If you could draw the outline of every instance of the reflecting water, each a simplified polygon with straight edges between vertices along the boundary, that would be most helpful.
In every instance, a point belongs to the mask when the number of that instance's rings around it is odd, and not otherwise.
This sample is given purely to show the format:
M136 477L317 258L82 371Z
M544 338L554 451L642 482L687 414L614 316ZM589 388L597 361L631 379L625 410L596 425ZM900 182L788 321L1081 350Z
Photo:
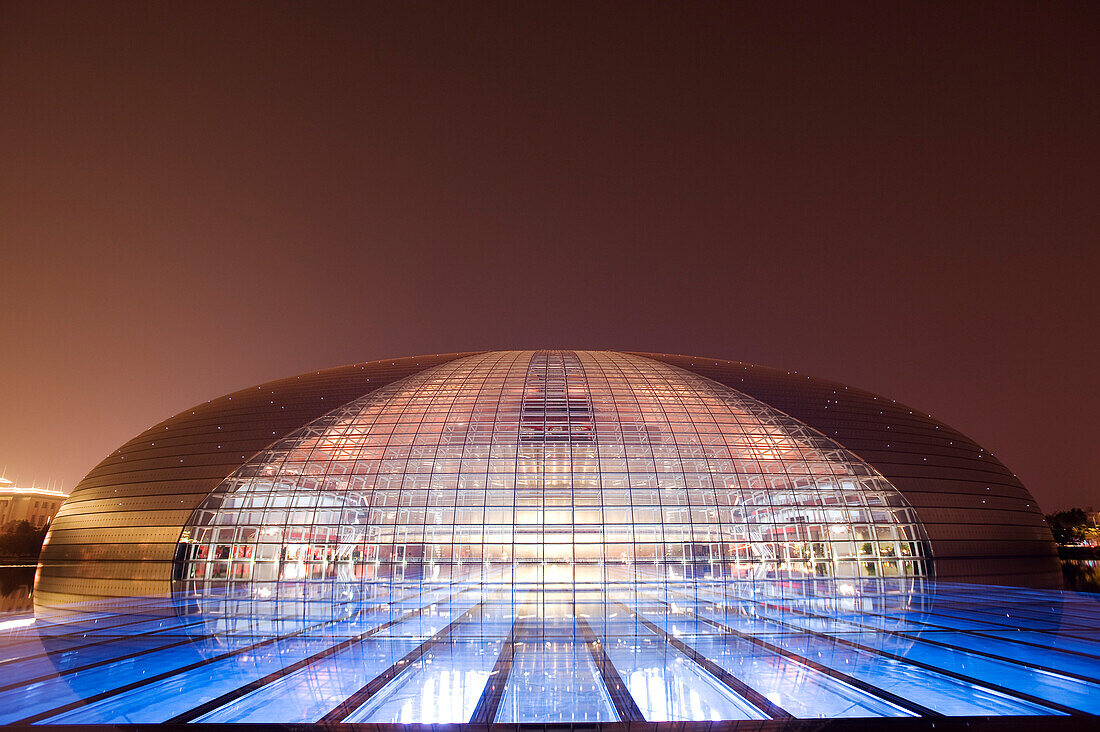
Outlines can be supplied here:
M130 600L123 607L87 607L66 615L7 614L0 622L0 723L315 722L576 722L973 715L1056 715L1100 712L1100 597L1085 594L951 584L892 585L885 580L863 581L843 596L822 597L800 583L666 581L593 584L526 582L520 577L487 576L474 583L386 585L369 600L280 600L239 597Z
M34 580L36 564L15 564L11 565L0 565L0 613L25 612L33 609L32 596Z
M1094 559L1087 560L1081 559L1062 559L1062 570L1066 589L1084 592L1100 593L1100 560Z

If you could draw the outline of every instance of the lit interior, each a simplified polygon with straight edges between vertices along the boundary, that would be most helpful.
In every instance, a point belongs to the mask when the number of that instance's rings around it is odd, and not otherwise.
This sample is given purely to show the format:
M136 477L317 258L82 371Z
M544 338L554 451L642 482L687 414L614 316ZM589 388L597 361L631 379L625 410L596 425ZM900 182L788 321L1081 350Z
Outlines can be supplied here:
M385 598L406 585L473 583L571 589L700 580L784 582L821 601L854 602L872 580L892 580L881 586L907 589L933 572L923 528L903 497L873 468L821 434L758 401L702 377L642 357L610 352L523 351L480 354L428 369L329 413L258 454L225 480L194 513L181 540L175 587L179 597L269 598L276 601Z

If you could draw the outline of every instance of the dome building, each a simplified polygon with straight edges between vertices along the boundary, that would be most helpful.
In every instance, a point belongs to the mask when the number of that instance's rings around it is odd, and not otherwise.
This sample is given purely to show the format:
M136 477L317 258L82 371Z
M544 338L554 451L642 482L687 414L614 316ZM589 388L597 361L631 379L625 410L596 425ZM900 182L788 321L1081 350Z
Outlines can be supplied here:
M1056 549L1035 500L1006 467L960 432L890 399L805 375L730 361L660 354L601 351L507 351L434 355L355 364L264 384L200 404L141 433L95 467L65 501L46 537L34 595L40 607L135 596L206 598L234 595L325 604L380 596L397 585L479 583L571 588L705 581L768 581L814 597L843 599L871 585L905 591L926 580L1054 588L1062 584Z

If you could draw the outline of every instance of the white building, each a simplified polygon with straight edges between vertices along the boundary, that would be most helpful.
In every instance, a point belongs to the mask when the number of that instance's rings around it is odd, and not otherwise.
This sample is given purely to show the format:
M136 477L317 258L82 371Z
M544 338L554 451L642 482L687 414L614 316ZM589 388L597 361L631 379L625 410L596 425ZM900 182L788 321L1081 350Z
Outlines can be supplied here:
M0 477L0 530L11 530L22 521L26 521L38 529L46 527L53 519L67 495L60 491L34 487L29 488L16 486L12 481Z

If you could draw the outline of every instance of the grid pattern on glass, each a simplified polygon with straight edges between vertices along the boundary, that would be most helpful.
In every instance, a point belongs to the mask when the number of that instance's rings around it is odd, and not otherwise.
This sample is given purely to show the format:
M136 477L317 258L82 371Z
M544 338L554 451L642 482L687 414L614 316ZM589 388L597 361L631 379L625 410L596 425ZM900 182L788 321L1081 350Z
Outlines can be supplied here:
M922 518L935 556L936 578L1006 585L1061 588L1062 575L1054 545L1036 501L1007 466L959 431L912 406L844 384L814 378L798 371L787 371L721 359L665 354L637 353L720 382L784 412L856 451L902 493Z
M323 611L346 602L389 597L400 588L431 583L512 583L570 587L625 581L647 583L692 579L777 580L795 583L820 601L850 602L862 579L920 580L933 572L922 526L901 495L866 463L805 425L757 401L707 379L643 357L612 352L522 351L478 354L430 368L339 408L272 445L232 474L195 511L181 538L175 590L185 597L229 597L318 602Z

